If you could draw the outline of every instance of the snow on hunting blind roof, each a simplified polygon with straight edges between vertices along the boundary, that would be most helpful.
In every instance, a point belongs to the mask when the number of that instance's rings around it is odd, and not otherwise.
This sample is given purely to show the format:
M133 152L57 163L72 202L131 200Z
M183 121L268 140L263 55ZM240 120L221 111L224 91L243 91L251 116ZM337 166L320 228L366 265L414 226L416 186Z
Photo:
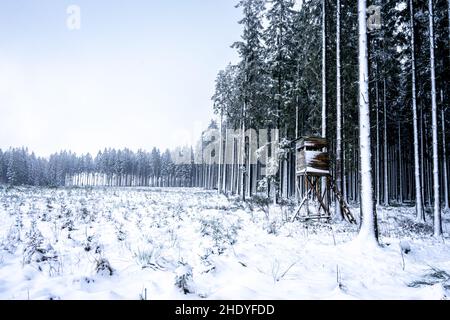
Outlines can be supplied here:
M443 299L450 294L450 244L428 237L430 226L417 224L411 220L414 214L414 208L390 208L380 212L380 225L382 247L369 250L362 244L356 241L357 227L344 224L329 225L286 221L287 207L257 205L251 202L243 203L216 193L194 189L124 188L53 189L36 188L1 188L0 193L0 299L144 299L251 299Z

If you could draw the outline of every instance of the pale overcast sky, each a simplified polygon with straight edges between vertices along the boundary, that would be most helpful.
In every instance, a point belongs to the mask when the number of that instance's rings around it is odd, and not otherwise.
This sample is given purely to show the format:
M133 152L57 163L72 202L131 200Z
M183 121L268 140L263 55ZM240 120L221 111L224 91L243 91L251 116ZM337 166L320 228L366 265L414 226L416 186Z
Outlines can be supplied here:
M240 37L241 29L237 22L241 17L240 9L234 8L235 0L74 0L70 1L50 0L0 0L0 148L26 146L40 155L46 156L55 151L69 149L78 153L87 152L95 153L105 147L143 149L173 147L186 141L201 125L206 126L213 115L211 98L217 72L229 62L237 59L235 51L229 46ZM72 31L67 28L67 6L78 5L81 10L81 29Z

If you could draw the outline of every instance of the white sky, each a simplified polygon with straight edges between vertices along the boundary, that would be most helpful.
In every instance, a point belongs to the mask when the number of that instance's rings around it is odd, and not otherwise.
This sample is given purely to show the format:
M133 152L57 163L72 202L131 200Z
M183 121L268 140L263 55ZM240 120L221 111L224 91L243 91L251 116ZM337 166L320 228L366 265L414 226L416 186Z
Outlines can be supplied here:
M241 11L234 8L234 1L225 0L189 0L169 2L164 0L145 1L133 0L125 2L98 0L94 1L78 0L81 11L81 31L69 31L66 27L66 8L69 3L46 0L20 0L7 4L3 1L0 5L0 50L0 148L25 146L43 156L67 148L78 153L87 152L95 153L106 147L144 149L153 147L170 148L189 142L201 128L206 126L213 115L211 97L213 93L215 76L228 62L236 59L236 54L229 46L240 37L240 27L237 23ZM108 4L108 12L101 6Z

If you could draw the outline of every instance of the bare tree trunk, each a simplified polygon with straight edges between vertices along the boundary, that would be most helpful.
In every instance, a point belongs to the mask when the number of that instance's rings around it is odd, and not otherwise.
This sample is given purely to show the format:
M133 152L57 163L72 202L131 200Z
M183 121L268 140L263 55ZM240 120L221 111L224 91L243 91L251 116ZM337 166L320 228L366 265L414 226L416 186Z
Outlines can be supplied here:
M336 114L337 118L336 127L336 169L335 167L336 175L336 186L339 192L342 192L342 124L342 108L341 85L341 68L340 45L340 0L336 0L336 5L336 71L336 83L337 103ZM339 200L335 199L335 218L339 220L343 220L343 217Z
M223 175L222 186L222 190L225 192L229 191L228 190L227 186L227 182L228 162L228 147L229 149L228 140L228 134L227 130L228 126L228 119L226 120L225 133L225 147L223 159L224 159Z
M322 137L325 138L327 137L327 125L326 121L327 103L327 83L326 78L327 74L326 53L326 0L322 0L322 121L321 125L322 131ZM326 179L324 176L321 180L322 193L326 187Z
M437 112L436 89L435 63L434 40L434 25L433 0L428 0L429 18L429 30L430 52L431 89L432 107L432 125L433 147L433 165L434 199L434 236L438 237L442 235L442 225L441 218L440 197L439 174L438 144L438 125Z
M327 102L327 85L326 78L327 74L326 69L327 68L326 61L326 0L322 0L322 126L321 124L322 132L322 137L326 138L327 127L326 120L326 114L327 110L326 106Z
M443 149L442 147L443 157L443 180L444 186L444 207L445 211L449 211L449 202L448 181L447 165L446 144L446 139L445 118L443 92L443 90L441 90L441 101L442 105L441 112L442 137Z
M236 140L234 136L235 135L233 135L231 143L232 145L232 156L231 171L230 190L233 195L235 192L235 184L236 170L235 161L236 157L235 140Z
M446 160L446 147L445 134L445 130L443 130L443 134L444 138L443 142L445 159L444 164L445 172L444 170L445 186L446 190L445 192L446 196L445 203L445 208L448 212L449 208L449 200L448 187L448 183L447 166L448 164ZM448 7L448 16L447 14L448 22L448 45L450 48L450 0L447 1ZM450 60L450 49L449 51L449 62ZM442 117L444 122L445 117L444 116L444 115ZM444 114L444 105L442 111Z
M398 171L399 191L399 195L398 199L401 204L403 203L403 174L402 169L403 171L402 158L402 149L401 134L401 130L400 121L398 124L398 160L399 166Z
M295 114L296 112L295 131L295 139L298 139L299 135L299 97L297 93L296 102L296 109ZM295 199L298 199L298 191L296 185L297 187L297 178L296 174L297 160L296 151L295 149L294 156L295 154L294 161L294 175L295 179L294 188Z
M240 144L240 159L239 163L240 167L240 185L241 199L245 201L246 194L245 193L245 184L246 168L245 147L245 112L246 106L244 102L243 110L243 114L241 130L242 130L241 135Z
M214 167L215 167L213 163L211 155L210 157L209 155L208 173L208 186L207 188L211 190L212 188L213 190L214 182Z
M366 0L358 0L358 7L359 37L359 119L360 141L361 185L361 225L359 237L366 242L370 242L378 244L377 216L373 196L372 173L371 155L370 120L369 91L369 78L368 55L367 32L367 7Z
M378 67L377 62L375 62L376 78L375 82L376 102L376 204L380 206L380 183L381 179L380 168L380 139L379 116L379 94L378 71Z
M422 204L424 205L426 204L425 199L426 194L425 193L426 182L425 179L425 173L424 169L425 165L424 150L424 138L423 117L423 107L421 104L420 111L420 149L421 155L420 153L421 160L421 164L420 168L421 172L421 176L422 196ZM424 221L425 219L426 218L424 214Z
M288 163L287 158L284 158L282 162L283 173L282 180L282 196L285 200L288 196Z
M383 205L388 206L389 204L389 197L388 176L388 153L387 132L387 100L386 89L387 91L386 84L386 78L384 78L383 81L383 88L384 94L383 92L384 97L383 97L384 129L384 142L383 140L384 146L384 201Z
M414 164L415 186L416 208L416 217L419 222L424 222L425 218L422 200L423 200L422 189L422 184L420 170L419 148L418 125L417 104L416 81L416 71L415 50L414 17L414 13L413 0L410 0L410 18L411 40L410 46L411 46L412 89L412 97L413 119L414 150Z
M344 146L342 154L342 158L343 178L343 195L344 199L348 202L348 189L347 185L348 181L346 163L346 154L345 149L346 151L345 144L345 137L346 139L345 132L345 119L341 117L342 121L342 135L344 143ZM345 101L344 98L343 101Z
M246 185L247 197L251 199L252 193L251 185L252 181L252 175L253 171L252 162L252 138L253 140L252 134L252 130L250 130L248 148L246 154L246 169L247 167L246 174ZM251 128L251 125L249 125L249 128Z
M299 108L298 103L299 105L299 98L297 94L296 101L295 112L296 116L295 121L295 139L299 138L298 137L299 131L299 118L298 120L299 114Z
M281 161L282 165L282 178L281 188L282 186L281 194L284 199L286 199L288 195L287 191L288 177L288 165L287 156L285 153L283 156L283 160ZM287 128L285 127L283 131L284 131L283 135L285 140L287 140Z
M221 174L223 158L223 110L221 110L220 119L220 128L219 152L218 174L217 185L218 193L220 193L222 192L221 188L222 188L221 180L222 176Z

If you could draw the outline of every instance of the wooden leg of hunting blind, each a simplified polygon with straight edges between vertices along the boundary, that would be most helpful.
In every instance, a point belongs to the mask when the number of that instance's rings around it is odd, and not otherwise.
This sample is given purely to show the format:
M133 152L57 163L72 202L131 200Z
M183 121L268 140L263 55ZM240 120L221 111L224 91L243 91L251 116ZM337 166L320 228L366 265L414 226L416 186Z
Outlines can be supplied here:
M331 190L334 192L335 196L339 203L341 207L344 216L347 220L349 222L353 224L357 224L356 220L352 214L347 203L342 195L335 185L334 181L330 180Z
M301 218L305 220L316 219L327 219L329 222L331 218L330 206L331 200L331 190L334 194L336 199L341 207L344 216L348 222L356 224L356 220L353 216L345 200L339 190L337 190L334 180L329 176L327 176L326 190L321 190L320 185L318 182L321 181L321 176L316 176L302 175L297 177L297 187L296 189L298 194L301 199L299 206L292 218L291 221L294 221L299 215L302 208L306 205L306 215ZM318 214L311 215L309 208L309 202L311 199L317 201L319 206L318 209ZM321 212L323 209L323 215Z
M330 215L329 208L329 201L328 197L329 193L328 191L329 185L329 179L327 178L326 188L319 193L318 200L321 206L319 206L319 213L320 215L320 210L322 207L324 211L324 215L328 216Z
M318 201L320 205L323 209L324 211L324 215L329 215L329 211L327 206L326 205L323 200L324 200L323 198L319 196L318 199ZM320 209L319 211L319 216L320 214Z
M330 216L331 216L330 207L331 201L330 184L330 176L327 176L326 182L327 188L326 198L327 204L329 215Z
M305 182L306 186L305 184L306 189L305 189L307 196L308 196L306 201L307 209L307 216L311 215L310 214L309 207L309 201L311 197L313 197L314 186L312 182L310 180L308 176L304 176Z
M309 196L310 192L307 192L307 193L300 203L300 205L297 210L296 210L294 215L291 220L292 222L295 221L295 220L299 214L304 204L306 203Z
M326 219L329 221L331 217L330 209L331 197L330 189L334 191L335 187L334 183L329 175L325 175L326 179L325 189L323 189L320 182L324 176L318 175L312 175L304 174L296 177L296 192L300 201L299 206L291 219L292 222L298 217L303 207L306 207L306 215L301 217L306 220L313 219ZM312 200L318 204L317 213L312 214L309 208L310 200ZM345 215L349 210L344 210ZM342 198L338 196L337 199Z
M320 188L318 194L318 201L320 205L319 206L319 216L322 208L324 209L324 214L328 213L327 212L326 207L324 203L324 201L326 193L326 189L322 190L322 184L320 184Z

